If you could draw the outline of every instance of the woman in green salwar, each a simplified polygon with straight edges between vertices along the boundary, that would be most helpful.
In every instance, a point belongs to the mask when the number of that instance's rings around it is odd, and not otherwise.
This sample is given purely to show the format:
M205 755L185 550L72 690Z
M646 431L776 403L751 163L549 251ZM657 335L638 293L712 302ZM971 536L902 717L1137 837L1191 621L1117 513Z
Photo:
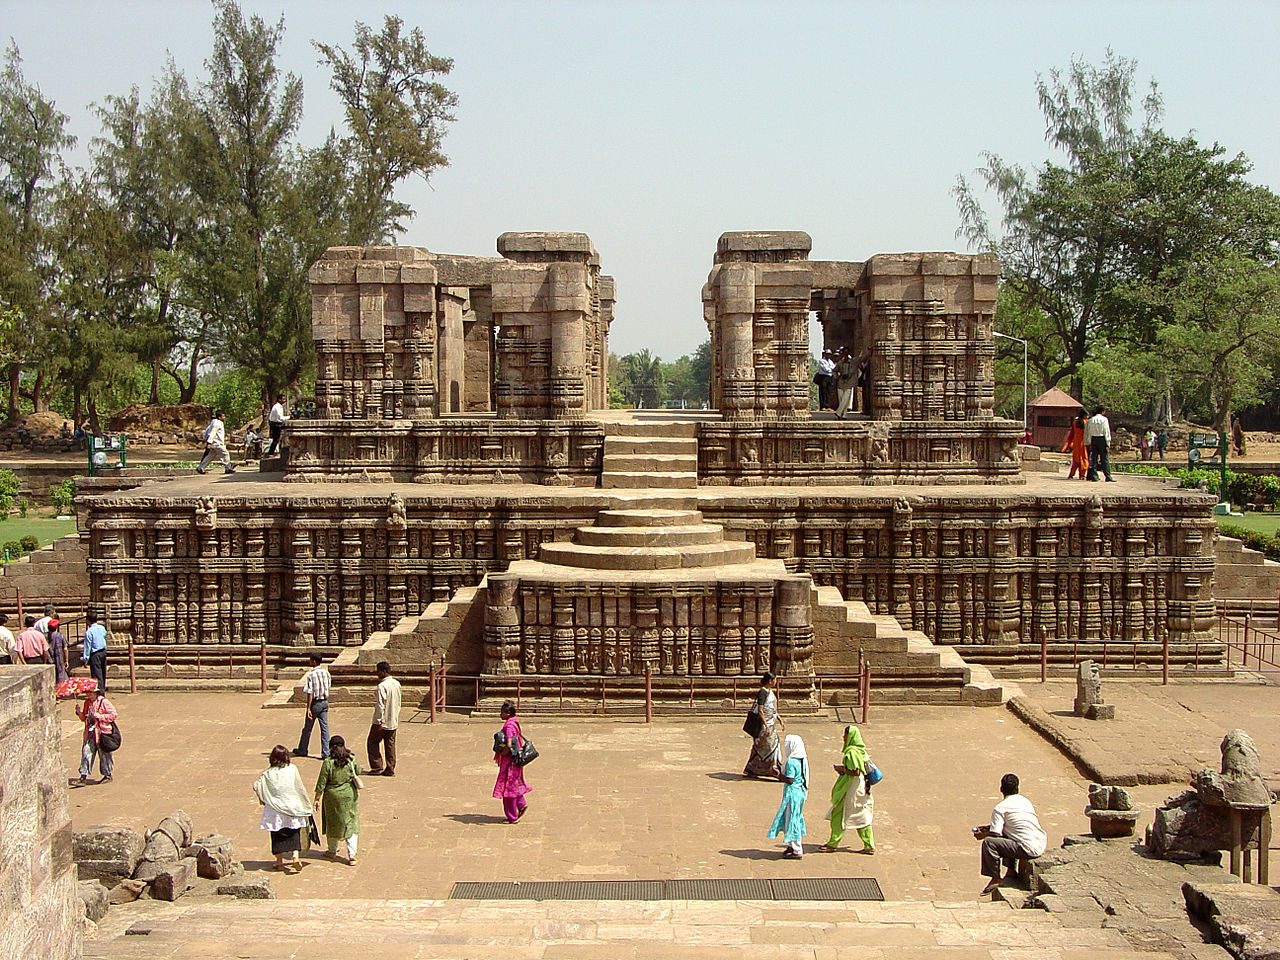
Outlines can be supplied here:
M833 766L838 778L832 790L832 806L826 815L831 823L831 835L826 845L820 848L823 852L835 852L847 828L855 828L863 845L863 853L875 854L872 826L874 804L865 776L869 760L867 752L859 731L853 724L845 727L845 732L841 763Z
M358 796L361 785L357 761L346 746L343 737L335 736L329 740L329 756L323 761L315 789L314 806L322 811L322 828L327 838L329 858L336 858L339 841L345 841L348 865L356 864L359 827Z

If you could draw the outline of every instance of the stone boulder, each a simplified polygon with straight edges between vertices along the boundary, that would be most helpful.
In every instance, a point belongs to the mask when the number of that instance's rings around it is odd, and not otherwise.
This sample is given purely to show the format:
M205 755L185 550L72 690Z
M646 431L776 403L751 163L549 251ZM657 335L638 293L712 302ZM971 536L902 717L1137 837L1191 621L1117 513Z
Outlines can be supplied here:
M1139 814L1127 790L1123 787L1089 784L1089 803L1084 812L1090 819L1092 837L1098 839L1110 839L1133 836Z
M76 863L78 877L82 880L103 880L109 887L121 879L130 877L140 860L144 847L143 837L136 831L125 827L109 826L96 826L73 833L73 857Z
M1148 845L1155 856L1172 860L1188 860L1199 859L1231 846L1226 817L1206 807L1195 790L1189 790L1169 799L1155 811L1155 818L1148 836Z
M166 865L154 878L150 885L152 898L160 900L173 901L184 895L194 883L196 875L196 864L194 858L187 858Z
M277 899L268 878L250 880L243 880L221 884L216 889L217 894L230 896L240 899Z
M165 817L156 828L147 835L146 845L142 854L142 860L157 863L166 863L181 859L187 847L191 846L193 834L191 821L184 811L179 810Z
M147 883L137 879L123 879L110 891L109 902L114 905L136 901L146 889Z
M196 856L198 876L209 879L222 879L231 875L236 865L233 842L230 838L216 834L199 837L189 849Z
M1242 729L1233 729L1226 734L1220 744L1222 757L1220 771L1201 770L1196 776L1194 785L1203 801L1241 807L1262 808L1268 806L1273 799L1262 775L1260 757L1250 736Z
M98 880L82 880L78 882L77 893L84 906L84 912L86 917L95 923L101 920L108 913L109 903L108 889Z

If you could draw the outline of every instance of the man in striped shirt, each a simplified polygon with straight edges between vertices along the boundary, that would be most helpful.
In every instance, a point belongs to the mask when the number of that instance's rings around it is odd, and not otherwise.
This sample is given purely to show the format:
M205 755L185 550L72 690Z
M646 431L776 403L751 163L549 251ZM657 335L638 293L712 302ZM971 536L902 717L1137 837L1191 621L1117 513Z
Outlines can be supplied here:
M329 757L328 701L331 685L331 677L323 662L320 652L313 651L308 658L312 669L306 675L303 682L303 689L307 696L307 708L298 748L293 751L294 756L303 757L307 756L312 729L315 722L319 720L321 743L321 760Z

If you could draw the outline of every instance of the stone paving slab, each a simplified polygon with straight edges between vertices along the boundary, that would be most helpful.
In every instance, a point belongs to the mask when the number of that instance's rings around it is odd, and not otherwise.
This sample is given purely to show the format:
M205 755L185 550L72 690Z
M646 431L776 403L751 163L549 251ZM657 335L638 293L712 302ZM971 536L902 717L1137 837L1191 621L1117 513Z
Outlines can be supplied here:
M877 879L888 900L970 900L981 886L970 827L987 821L1002 772L1017 770L1052 837L1085 830L1083 779L1064 756L1004 710L887 707L875 710L863 733L886 778L875 788L877 856L852 853L853 839L836 855L815 852L827 838L826 812L844 721L798 717L787 727L807 740L813 780L806 816L808 854L800 861L782 861L780 845L764 836L781 797L781 784L741 778L750 743L736 719L644 722L638 720L529 718L524 727L542 753L528 771L531 811L518 825L507 825L491 792L495 773L490 747L495 722L451 717L438 724L402 722L396 778L369 778L361 804L361 850L357 867L315 859L297 876L270 875L280 898L384 896L434 898L447 896L455 880L532 880L866 876ZM267 835L258 829L260 809L250 789L274 744L296 745L302 710L261 710L261 697L232 693L112 693L127 744L117 755L114 782L71 789L69 807L77 827L105 822L147 829L176 807L188 811L198 832L215 831L231 836L251 878L270 868ZM333 707L330 724L363 756L370 709ZM78 760L81 726L63 703L63 758L70 777ZM319 760L298 761L305 784L313 785Z
M1251 735L1259 751L1263 772L1273 789L1280 788L1280 725L1274 721L1280 713L1280 678L1241 673L1235 680L1175 681L1164 687L1156 680L1124 680L1103 672L1103 697L1117 707L1115 720L1096 721L1074 716L1072 706L1075 693L1075 679L1051 679L1045 683L1022 680L1012 692L1009 706L1099 782L1128 786L1139 784L1183 784L1200 768L1219 769L1221 758L1219 743L1226 732L1239 726Z

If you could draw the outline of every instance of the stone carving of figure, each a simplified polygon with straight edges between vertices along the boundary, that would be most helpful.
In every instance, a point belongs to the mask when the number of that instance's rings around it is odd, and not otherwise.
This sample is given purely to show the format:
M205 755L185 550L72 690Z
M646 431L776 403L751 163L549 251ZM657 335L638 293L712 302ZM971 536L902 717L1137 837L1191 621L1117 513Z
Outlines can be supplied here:
M1220 745L1222 756L1220 772L1216 773L1206 769L1197 774L1195 785L1202 799L1238 806L1268 806L1271 800L1270 793L1261 772L1261 764L1258 752L1250 736L1241 729L1234 729L1226 734Z
M388 530L395 534L401 534L407 529L407 516L404 501L398 493L392 493L388 499L386 522Z
M884 424L871 423L867 441L867 461L874 463L884 463L889 461L888 426Z
M1074 711L1077 716L1087 716L1090 708L1102 702L1100 673L1098 665L1089 659L1078 663L1077 690L1074 706Z
M216 500L212 497L203 497L198 500L195 512L195 524L197 528L206 529L216 528L217 516Z

